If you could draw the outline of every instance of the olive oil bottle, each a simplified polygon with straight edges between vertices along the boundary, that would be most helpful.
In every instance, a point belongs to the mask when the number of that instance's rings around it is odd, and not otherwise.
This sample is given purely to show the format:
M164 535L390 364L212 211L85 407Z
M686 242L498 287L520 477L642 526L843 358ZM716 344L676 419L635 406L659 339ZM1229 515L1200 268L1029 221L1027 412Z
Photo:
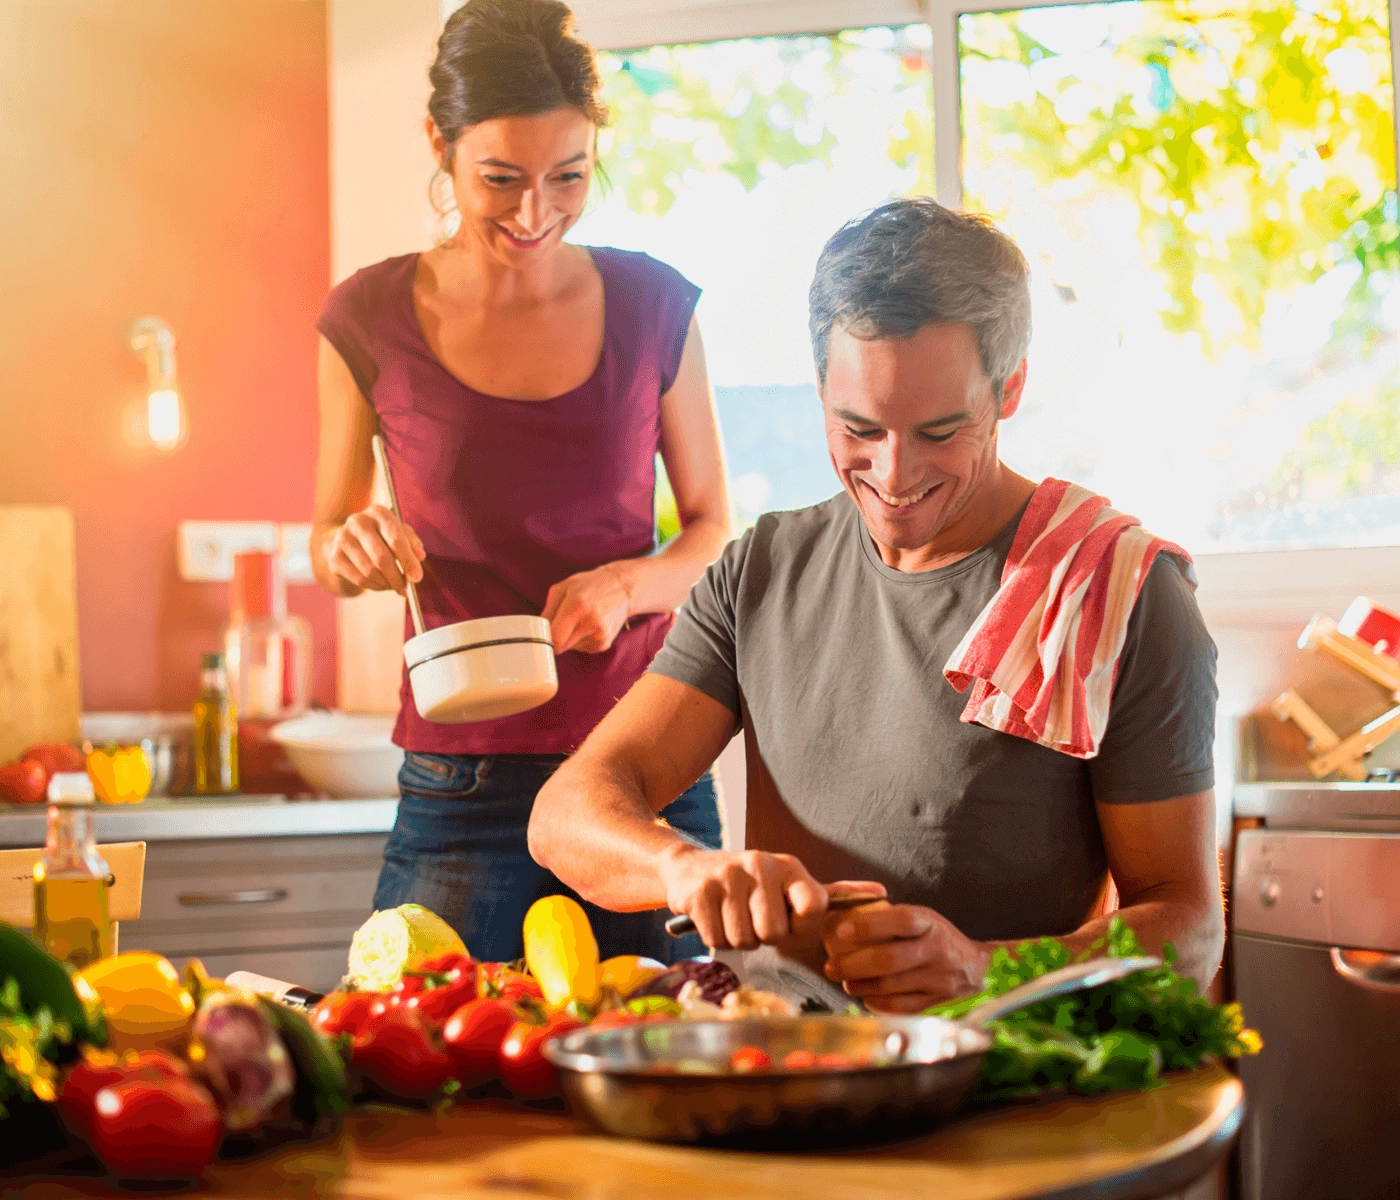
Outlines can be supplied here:
M234 794L239 790L237 714L229 690L223 654L204 654L201 665L201 691L194 705L194 792L200 795Z
M34 889L34 929L36 938L52 956L78 970L114 952L107 893L109 870L95 843L94 790L85 773L58 773L50 780L47 837L44 853L33 869Z

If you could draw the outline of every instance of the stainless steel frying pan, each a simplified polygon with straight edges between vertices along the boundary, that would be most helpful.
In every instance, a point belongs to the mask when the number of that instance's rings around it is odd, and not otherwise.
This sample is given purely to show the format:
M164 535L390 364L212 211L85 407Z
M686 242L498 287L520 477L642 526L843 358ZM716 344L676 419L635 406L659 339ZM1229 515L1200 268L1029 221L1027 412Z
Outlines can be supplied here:
M545 1044L544 1054L558 1068L562 1089L571 1106L609 1133L658 1141L808 1149L905 1137L928 1129L967 1105L992 1038L984 1024L1039 1000L1097 985L1161 964L1158 958L1095 959L1054 971L978 1006L958 1022L937 1017L823 1016L645 1024L594 1031L582 1030ZM724 1065L740 1046L757 1046L776 1063L797 1048L882 1061L885 1065L853 1070L774 1070L741 1075L661 1073L687 1060Z

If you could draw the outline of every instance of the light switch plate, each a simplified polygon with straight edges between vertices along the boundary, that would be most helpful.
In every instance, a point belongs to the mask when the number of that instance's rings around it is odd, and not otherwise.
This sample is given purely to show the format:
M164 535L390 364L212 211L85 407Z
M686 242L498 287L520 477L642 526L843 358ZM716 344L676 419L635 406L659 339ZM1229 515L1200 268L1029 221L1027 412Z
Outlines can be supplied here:
M312 527L309 523L301 524L283 524L279 526L280 555L283 578L286 583L314 583L310 545Z
M279 550L278 525L270 521L183 521L177 528L177 555L180 578L187 581L228 582L232 577L234 554L250 551L265 551L275 553Z

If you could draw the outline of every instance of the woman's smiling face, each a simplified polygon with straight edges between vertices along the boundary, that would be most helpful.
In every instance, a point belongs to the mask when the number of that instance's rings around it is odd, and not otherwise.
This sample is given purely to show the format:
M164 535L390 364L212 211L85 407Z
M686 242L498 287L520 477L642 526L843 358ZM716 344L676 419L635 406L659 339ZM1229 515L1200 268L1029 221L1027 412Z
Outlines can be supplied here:
M1016 411L1025 377L1024 361L1006 382L1000 403L985 373L972 327L962 324L929 324L908 338L859 339L838 326L832 330L822 394L829 454L843 485L857 505L886 562L903 570L920 570L946 549L941 543L957 539L959 525L971 524L979 500L985 500L997 477L997 422Z
M494 118L466 128L454 147L450 169L453 191L462 224L457 240L470 239L505 266L522 267L537 261L555 247L584 211L594 170L596 126L575 108L563 107L543 114ZM448 145L430 118L427 129L440 165L447 158Z

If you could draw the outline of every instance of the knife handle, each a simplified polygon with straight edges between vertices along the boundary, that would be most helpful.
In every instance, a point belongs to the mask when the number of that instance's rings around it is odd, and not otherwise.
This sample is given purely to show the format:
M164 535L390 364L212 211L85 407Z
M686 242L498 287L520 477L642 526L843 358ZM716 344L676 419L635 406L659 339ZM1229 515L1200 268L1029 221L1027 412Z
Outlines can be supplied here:
M829 898L827 911L838 911L858 907L868 903L882 901L884 897L853 895L845 895ZM696 932L696 926L689 915L679 914L668 919L664 926L666 933L675 939Z

